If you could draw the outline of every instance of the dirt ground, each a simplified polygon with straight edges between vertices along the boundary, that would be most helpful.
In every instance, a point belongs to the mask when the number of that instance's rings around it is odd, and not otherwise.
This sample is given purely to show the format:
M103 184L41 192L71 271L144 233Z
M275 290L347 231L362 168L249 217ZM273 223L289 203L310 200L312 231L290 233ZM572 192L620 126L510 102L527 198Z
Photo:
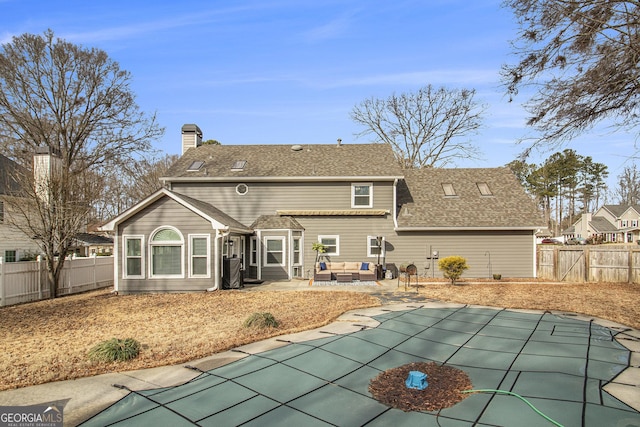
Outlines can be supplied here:
M265 338L314 328L327 324L347 310L380 305L379 300L364 292L324 291L235 291L183 294L165 294L118 296L107 290L0 309L0 332L3 338L0 344L0 390L118 371L125 371L186 362ZM568 311L586 314L611 320L640 329L640 284L558 284L530 283L507 284L498 282L471 284L463 283L454 286L446 283L421 286L418 291L425 297L444 301L502 307ZM113 338L135 338L143 345L140 355L130 362L96 363L88 361L87 353L96 343ZM255 330L243 327L244 320L254 312L270 312L281 323L277 329Z

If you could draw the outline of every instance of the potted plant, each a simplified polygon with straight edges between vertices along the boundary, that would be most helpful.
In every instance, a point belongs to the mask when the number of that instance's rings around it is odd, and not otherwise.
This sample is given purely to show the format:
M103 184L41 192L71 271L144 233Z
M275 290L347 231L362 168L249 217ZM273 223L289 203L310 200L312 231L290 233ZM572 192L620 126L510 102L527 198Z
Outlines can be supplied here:
M501 278L501 274L493 274L493 279L496 280L500 280Z
M316 258L315 263L317 263L321 255L325 253L326 249L325 245L319 242L313 243L312 250L316 251Z

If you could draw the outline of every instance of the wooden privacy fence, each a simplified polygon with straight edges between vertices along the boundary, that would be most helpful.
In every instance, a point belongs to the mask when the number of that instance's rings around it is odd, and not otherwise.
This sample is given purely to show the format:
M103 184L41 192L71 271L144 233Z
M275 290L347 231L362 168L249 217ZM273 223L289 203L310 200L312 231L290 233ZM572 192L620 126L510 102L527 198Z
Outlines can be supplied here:
M16 262L5 263L4 259L0 256L0 306L6 306L21 303L40 300L49 298L50 294L48 286L46 265L44 260L38 261ZM114 258L110 257L94 257L69 259L65 261L57 293L58 296L73 294L106 287L113 285L114 267Z
M551 246L538 246L537 253L537 278L559 281L574 282L613 282L640 283L640 248L595 246L573 246L569 247Z

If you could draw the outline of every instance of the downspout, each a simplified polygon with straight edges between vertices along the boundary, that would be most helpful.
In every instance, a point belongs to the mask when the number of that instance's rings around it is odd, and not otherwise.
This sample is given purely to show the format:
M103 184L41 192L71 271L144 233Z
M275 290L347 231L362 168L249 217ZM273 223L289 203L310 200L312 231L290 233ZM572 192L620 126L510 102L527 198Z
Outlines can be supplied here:
M398 178L394 179L393 188L393 205L391 211L393 213L393 217L394 227L396 230L398 228L397 217L397 190Z
M114 249L112 255L114 259L114 290L113 292L117 294L119 290L118 260L121 259L124 261L125 258L123 253L121 258L119 255L119 235L118 230L119 232L119 226L117 225L115 226L114 245ZM124 269L124 263L123 265L123 271ZM143 252L145 250L142 248ZM144 262L141 263L144 265Z
M214 269L213 273L214 277L214 286L206 290L208 291L213 291L221 289L221 255L220 251L221 245L221 239L228 235L228 231L217 229L215 234L214 243Z

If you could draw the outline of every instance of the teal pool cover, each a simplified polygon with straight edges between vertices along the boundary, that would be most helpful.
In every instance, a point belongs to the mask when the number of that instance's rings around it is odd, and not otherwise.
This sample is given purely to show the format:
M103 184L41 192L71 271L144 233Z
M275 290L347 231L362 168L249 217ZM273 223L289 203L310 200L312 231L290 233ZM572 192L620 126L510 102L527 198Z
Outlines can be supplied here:
M592 322L551 314L469 307L449 308L417 308L401 311L389 311L374 318L380 322L379 326L344 335L327 334L326 338L289 344L280 348L248 356L227 365L205 372L183 385L169 388L129 392L127 396L85 422L83 426L315 426L435 426L446 427L479 426L640 426L640 413L602 390L603 386L629 366L631 352L613 338L622 330L607 328ZM474 393L452 407L432 412L404 412L384 405L372 398L368 390L369 382L383 371L413 362L425 361L452 366L467 372L475 389L501 390L497 392Z

